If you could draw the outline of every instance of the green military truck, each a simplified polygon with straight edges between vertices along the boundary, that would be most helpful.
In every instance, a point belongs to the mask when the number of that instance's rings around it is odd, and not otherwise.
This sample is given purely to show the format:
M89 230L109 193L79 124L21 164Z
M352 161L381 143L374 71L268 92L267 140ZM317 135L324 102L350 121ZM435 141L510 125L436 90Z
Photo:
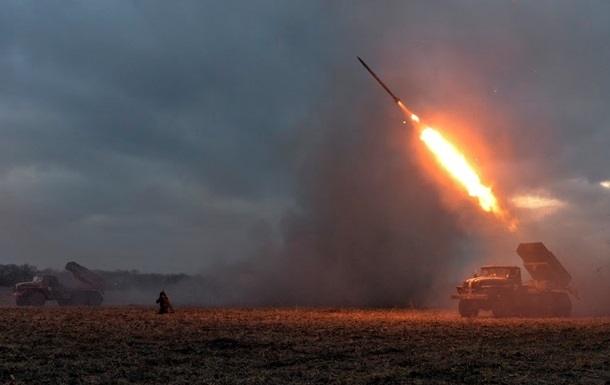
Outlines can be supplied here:
M545 246L542 242L520 243L516 251L523 261L526 268L533 280L522 282L521 270L518 266L506 265L488 265L482 266L480 272L473 277L466 280L461 286L457 286L457 294L450 295L452 299L459 300L458 307L459 314L463 317L476 317L480 310L489 311L496 317L526 316L533 317L566 317L570 315L572 304L569 294L574 294L574 290L568 286L572 278L556 257Z
M13 291L13 295L17 306L41 306L45 305L46 301L56 301L61 306L99 306L103 303L104 285L104 280L96 274L75 262L68 262L65 268L72 273L75 278L77 278L80 284L75 287L68 287L59 282L58 277L51 275L36 275L31 282L24 282L16 284Z

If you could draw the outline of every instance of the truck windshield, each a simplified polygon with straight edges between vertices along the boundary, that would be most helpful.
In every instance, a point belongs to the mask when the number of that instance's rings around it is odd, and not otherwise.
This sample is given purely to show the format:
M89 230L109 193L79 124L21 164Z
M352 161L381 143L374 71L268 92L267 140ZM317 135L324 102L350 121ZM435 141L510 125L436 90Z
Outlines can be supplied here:
M36 282L43 281L43 277L41 276L34 276L32 280L34 282Z
M481 276L490 277L502 277L506 278L517 277L518 275L517 271L513 268L499 267L496 267L492 268L486 268L481 270Z

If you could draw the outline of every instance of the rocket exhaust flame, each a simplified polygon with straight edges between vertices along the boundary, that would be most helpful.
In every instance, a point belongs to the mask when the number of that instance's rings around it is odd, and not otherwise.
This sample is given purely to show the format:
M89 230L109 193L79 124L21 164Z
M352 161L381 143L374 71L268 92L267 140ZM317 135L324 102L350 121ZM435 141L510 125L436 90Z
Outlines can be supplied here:
M485 211L499 212L497 201L490 188L481 184L479 176L476 173L470 166L462 154L437 131L427 126L421 133L420 138L429 148L443 167L468 190L469 195L477 198L482 209Z
M419 117L410 111L404 104L381 80L366 64L363 60L358 57L358 59L368 71L390 95L402 110L411 120L419 131L421 140L425 143L427 147L433 154L441 166L448 172L450 176L461 184L466 190L470 196L476 197L480 206L484 211L493 213L497 217L506 222L510 231L516 230L516 222L508 217L505 211L500 207L497 199L493 193L491 188L482 184L480 178L465 158L454 145L444 138L438 131L426 126L420 121Z
M479 205L484 211L493 213L498 218L505 222L508 229L512 232L516 230L517 224L515 220L509 216L507 212L501 208L496 197L491 188L481 183L480 177L456 147L442 136L438 131L430 127L420 128L420 138L426 145L433 154L439 163L450 175L454 179L460 183L467 191L470 196L477 198ZM412 115L412 120L419 124L418 116Z

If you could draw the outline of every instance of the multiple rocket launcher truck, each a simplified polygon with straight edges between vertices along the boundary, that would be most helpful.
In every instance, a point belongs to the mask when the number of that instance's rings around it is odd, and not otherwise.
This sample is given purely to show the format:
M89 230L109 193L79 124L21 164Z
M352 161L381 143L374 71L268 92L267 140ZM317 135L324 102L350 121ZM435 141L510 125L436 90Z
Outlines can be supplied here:
M75 278L79 280L80 284L75 287L68 287L61 284L56 276L50 275L36 275L31 282L22 282L15 285L13 294L17 306L42 306L48 301L55 300L61 306L100 306L103 300L104 288L104 280L96 274L75 262L70 262L66 264L65 269L71 272Z
M481 272L457 287L458 294L453 294L450 298L459 300L458 308L459 314L463 317L476 317L480 310L492 311L495 317L527 316L540 317L568 317L572 308L570 294L575 295L574 290L568 286L571 280L571 276L555 256L545 246L542 242L520 243L516 251L523 261L524 265L533 280L523 282L521 278L521 271L519 267L506 265L486 265L481 267Z

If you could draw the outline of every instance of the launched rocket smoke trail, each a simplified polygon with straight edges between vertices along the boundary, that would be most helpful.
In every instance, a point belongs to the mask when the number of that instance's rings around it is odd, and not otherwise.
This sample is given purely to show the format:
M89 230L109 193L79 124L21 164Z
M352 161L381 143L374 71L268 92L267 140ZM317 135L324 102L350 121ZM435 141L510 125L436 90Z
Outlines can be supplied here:
M493 193L491 188L482 184L478 175L469 164L465 156L461 154L457 148L443 137L438 131L426 126L420 121L419 117L410 111L404 104L383 82L362 59L358 57L359 61L387 92L420 131L420 138L434 155L442 167L448 172L450 176L461 184L465 188L469 195L477 198L480 206L484 211L493 213L498 217L506 221L510 230L514 230L516 226L515 222L509 219L504 210L499 206L498 201Z

